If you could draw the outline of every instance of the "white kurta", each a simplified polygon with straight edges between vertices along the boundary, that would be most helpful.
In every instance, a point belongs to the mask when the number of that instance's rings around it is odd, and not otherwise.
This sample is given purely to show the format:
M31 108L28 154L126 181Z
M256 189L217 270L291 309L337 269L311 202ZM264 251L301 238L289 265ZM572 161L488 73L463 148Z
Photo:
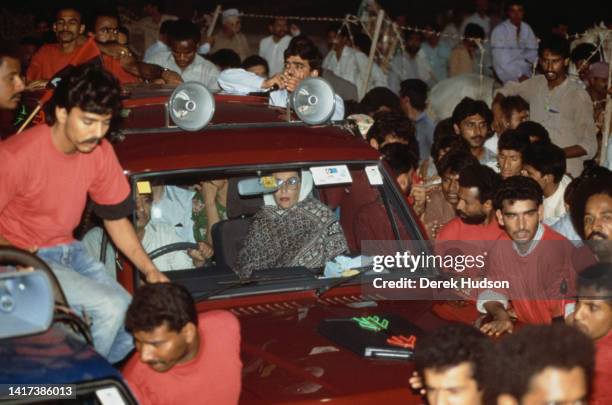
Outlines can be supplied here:
M363 98L367 92L376 87L388 87L388 80L386 75L377 63L373 62L371 73L368 82L367 87L364 87L364 83L366 79L369 59L367 55L357 49L355 52L355 56L358 67L359 76L357 86L359 101Z
M544 198L543 205L544 217L542 222L547 225L551 225L557 222L566 212L564 201L564 197L565 189L572 179L564 174L556 191L548 197Z
M170 244L184 242L177 235L173 226L163 223L153 223L149 222L145 227L144 236L142 240L142 245L145 251L149 253L159 248ZM189 269L194 267L193 261L185 251L177 251L160 256L152 261L160 271L165 271Z
M359 82L360 73L355 54L355 50L346 46L342 50L340 59L338 59L335 51L333 50L329 52L323 61L322 66L325 69L333 71L335 74L352 83L356 86L359 86L358 82Z
M390 69L388 79L389 88L397 94L399 94L400 86L401 82L407 79L421 79L429 85L431 85L433 78L432 70L430 65L423 50L421 48L413 58L407 52L403 52L393 57L390 64Z
M214 64L200 56L196 55L192 63L183 70L178 67L171 52L157 52L148 62L179 73L184 81L194 81L202 83L210 90L218 90L219 88L217 82L219 74L219 70Z
M532 72L532 66L537 60L537 56L538 44L537 39L530 26L524 22L521 23L520 30L517 38L517 27L508 20L505 20L494 28L491 34L491 47L494 69L500 80L504 83L511 81L517 81L523 75L530 77Z
M283 71L284 67L284 52L287 48L292 38L290 35L286 35L277 42L274 41L273 36L266 37L261 40L259 46L259 55L267 61L269 68L269 76L272 76Z

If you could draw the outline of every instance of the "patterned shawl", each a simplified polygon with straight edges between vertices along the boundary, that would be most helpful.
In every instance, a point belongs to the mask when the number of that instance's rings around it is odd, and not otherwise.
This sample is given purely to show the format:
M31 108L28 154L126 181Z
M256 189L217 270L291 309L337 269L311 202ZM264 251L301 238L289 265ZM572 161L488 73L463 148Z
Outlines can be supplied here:
M316 199L309 197L288 209L284 209L274 206L265 206L254 216L247 235L244 246L240 252L237 264L237 272L242 277L249 277L253 271L270 268L301 266L312 268L323 267L327 261L348 250L347 244L342 229L331 210Z

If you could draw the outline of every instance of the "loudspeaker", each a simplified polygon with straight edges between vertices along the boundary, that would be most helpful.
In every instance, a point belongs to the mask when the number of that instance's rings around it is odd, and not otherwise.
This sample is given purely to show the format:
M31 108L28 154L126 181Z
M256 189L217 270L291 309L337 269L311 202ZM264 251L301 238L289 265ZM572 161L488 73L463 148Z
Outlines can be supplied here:
M310 125L318 125L326 122L330 120L334 112L336 103L333 89L327 81L321 78L310 77L302 80L296 89L290 96L290 102L292 107L300 119Z
M200 82L186 82L178 86L173 92L168 102L168 113L176 125L180 128L187 131L198 131L207 125L212 118L215 111L215 101L213 96L207 88Z
M43 332L49 328L53 320L54 306L53 291L49 280L43 271L35 271L11 272L5 273L0 271L0 339L28 335Z

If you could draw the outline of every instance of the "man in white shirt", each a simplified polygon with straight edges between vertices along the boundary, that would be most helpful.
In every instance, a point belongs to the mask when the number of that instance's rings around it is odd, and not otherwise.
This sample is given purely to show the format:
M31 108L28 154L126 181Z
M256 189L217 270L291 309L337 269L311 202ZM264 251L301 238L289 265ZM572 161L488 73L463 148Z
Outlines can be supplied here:
M259 45L259 55L267 61L269 69L269 77L282 72L284 67L284 52L287 48L292 37L288 34L288 23L286 18L276 18L269 27L271 35L262 39Z
M146 63L154 64L176 73L177 81L194 81L202 83L209 89L214 90L218 89L217 79L219 75L219 70L214 64L204 59L196 53L198 44L200 37L200 32L196 25L190 21L186 20L179 20L170 26L169 41L171 51L161 52L155 54L149 60L145 60Z
M530 119L543 125L549 133L552 142L564 149L567 160L567 172L576 177L583 171L583 162L593 157L597 149L596 134L596 129L593 117L593 107L591 99L585 89L579 84L569 78L567 74L567 68L569 64L569 45L564 38L552 37L541 41L540 46L540 63L544 74L535 76L521 83L510 82L498 91L504 95L519 95L530 104Z
M535 143L528 146L523 155L523 173L537 182L542 189L544 198L543 205L543 215L542 222L547 225L551 225L558 221L566 212L566 208L564 202L564 196L565 190L571 179L565 175L566 165L566 161L564 153L562 149L554 144Z
M531 76L533 65L536 63L538 46L537 39L533 31L529 25L523 21L524 13L524 7L520 0L508 1L506 8L508 19L496 26L491 33L491 44L494 70L500 80L504 83L511 81L521 81L525 80Z
M475 9L476 9L474 13L468 16L464 19L462 24L460 28L460 32L463 33L467 25L471 23L476 24L483 28L485 34L485 38L489 37L491 30L490 18L487 13L488 13L489 4L488 0L474 0Z
M433 79L432 70L424 52L421 48L422 38L421 33L413 31L406 31L405 52L401 52L392 59L390 65L390 69L388 77L389 88L397 94L399 94L400 87L400 83L407 79L419 79L431 86Z
M322 67L349 81L359 88L360 84L359 83L360 73L355 54L355 50L348 46L349 38L348 28L343 27L339 32L333 42L333 46L323 61Z
M289 94L294 91L302 79L310 77L319 77L321 69L321 55L312 41L292 41L285 52L285 67L282 74L278 74L267 80L243 69L227 69L220 73L218 80L219 85L223 91L236 94L246 94L270 89L270 105L280 107L287 107ZM335 121L344 119L344 104L342 99L335 93L335 109L331 118ZM272 90L275 86L278 90Z
M371 71L368 79L367 86L364 86L368 73L369 53L371 45L371 40L366 34L360 33L354 36L354 47L356 60L359 74L357 86L359 100L363 99L363 98L367 92L376 87L388 87L388 82L387 77L380 66L375 62L372 63Z
M514 96L502 97L499 93L492 105L492 110L494 118L492 129L496 132L485 142L484 146L496 154L498 153L498 142L500 135L509 129L515 129L523 122L529 120L529 105L521 96Z
M146 50L143 57L143 60L150 60L156 53L166 51L170 51L168 44L168 33L170 30L171 25L176 21L174 20L166 20L160 25L159 32L159 36L156 42L148 48Z

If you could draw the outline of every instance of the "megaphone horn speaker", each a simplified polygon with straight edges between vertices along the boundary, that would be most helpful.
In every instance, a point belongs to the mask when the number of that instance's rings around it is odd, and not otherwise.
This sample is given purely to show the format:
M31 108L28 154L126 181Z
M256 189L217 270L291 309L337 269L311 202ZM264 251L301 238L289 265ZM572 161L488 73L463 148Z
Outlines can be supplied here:
M215 103L213 95L210 92L202 83L196 82L186 82L176 87L168 102L168 113L175 124L180 128L187 131L197 131L205 127L213 117L215 109Z
M332 87L325 79L312 77L301 81L290 97L291 104L298 117L303 121L310 125L318 125L326 122L330 120L335 110L335 94Z

